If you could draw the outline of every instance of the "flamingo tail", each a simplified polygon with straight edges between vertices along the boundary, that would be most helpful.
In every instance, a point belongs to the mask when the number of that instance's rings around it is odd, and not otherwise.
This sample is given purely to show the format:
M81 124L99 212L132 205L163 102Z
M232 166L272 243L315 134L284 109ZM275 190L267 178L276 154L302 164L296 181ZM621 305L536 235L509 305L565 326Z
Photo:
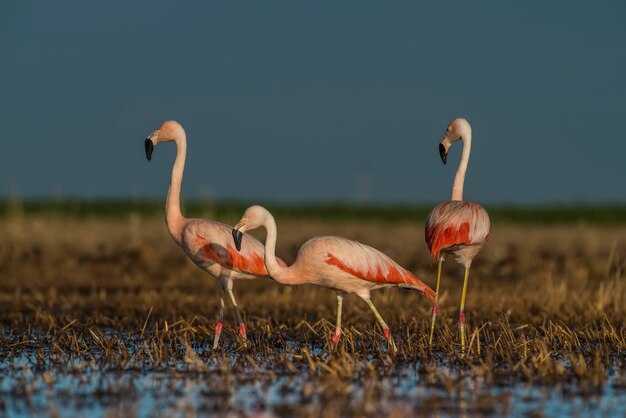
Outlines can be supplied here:
M428 299L430 301L434 304L436 304L436 296L437 296L436 292L431 289L430 287L426 286L423 287L425 288L420 289Z
M437 294L432 289L419 279L417 277L413 276L411 281L405 284L399 286L405 288L414 289L419 291L423 293L429 301L436 305L437 299L436 301Z

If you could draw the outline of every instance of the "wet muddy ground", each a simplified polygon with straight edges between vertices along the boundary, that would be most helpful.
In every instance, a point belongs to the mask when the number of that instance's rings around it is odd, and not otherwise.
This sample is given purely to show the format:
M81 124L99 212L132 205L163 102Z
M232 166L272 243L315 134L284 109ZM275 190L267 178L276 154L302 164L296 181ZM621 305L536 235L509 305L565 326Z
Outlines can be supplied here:
M245 345L237 337L234 316L229 309L219 349L211 351L219 291L214 282L192 264L171 241L160 220L130 219L114 221L46 219L20 219L0 222L0 416L83 416L132 417L217 415L228 416L624 416L626 412L626 264L625 227L494 225L491 241L478 258L470 280L467 305L469 351L460 354L457 318L462 272L453 262L445 263L439 317L434 347L427 345L430 307L422 295L397 289L374 291L373 300L391 327L398 346L397 355L389 352L369 308L354 296L344 300L344 334L338 348L330 343L336 309L334 292L307 286L287 288L266 280L235 284L235 291L244 314L250 341ZM332 233L351 237L380 248L434 287L435 267L428 258L419 226L405 223L331 223L282 221L278 253L289 262L302 242L312 235Z
M492 373L474 359L448 358L448 354L439 352L416 361L389 357L378 347L363 348L368 354L329 352L317 343L288 341L269 355L262 355L254 347L242 348L232 341L217 353L212 353L207 343L167 341L179 355L155 365L147 345L155 341L154 336L119 336L87 329L72 331L77 344L86 348L78 354L63 353L55 347L57 337L14 334L4 341L0 364L1 412L8 417L31 416L193 416L207 414L227 416L294 416L382 416L624 416L626 412L626 389L623 366L617 360L606 369L606 377L598 381L567 378L548 382L528 379L511 370ZM565 371L575 367L564 359L560 363ZM253 340L252 344L272 345L270 341ZM116 346L117 355L112 355L110 345Z

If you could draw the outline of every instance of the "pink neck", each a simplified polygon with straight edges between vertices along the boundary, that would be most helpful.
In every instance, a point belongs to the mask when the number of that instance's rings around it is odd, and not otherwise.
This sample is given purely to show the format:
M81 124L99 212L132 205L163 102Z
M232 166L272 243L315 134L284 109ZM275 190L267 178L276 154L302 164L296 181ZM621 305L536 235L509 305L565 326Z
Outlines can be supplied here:
M293 265L289 267L282 267L278 262L276 258L275 253L277 238L277 229L275 220L272 215L268 213L268 218L264 225L266 229L267 233L265 245L265 264L269 274L276 281L282 284L291 285L306 284L305 278L301 274L297 274Z
M183 175L186 156L186 137L184 133L180 137L176 137L175 141L177 148L177 154L172 171L171 180L167 196L166 205L166 221L168 230L175 241L180 245L182 241L182 230L187 220L182 216L180 206L180 200L181 186Z
M472 138L471 131L463 135L462 139L463 141L463 151L460 163L458 168L456 174L453 186L452 200L463 200L463 196L464 182L466 172L469 160L471 149L471 136Z

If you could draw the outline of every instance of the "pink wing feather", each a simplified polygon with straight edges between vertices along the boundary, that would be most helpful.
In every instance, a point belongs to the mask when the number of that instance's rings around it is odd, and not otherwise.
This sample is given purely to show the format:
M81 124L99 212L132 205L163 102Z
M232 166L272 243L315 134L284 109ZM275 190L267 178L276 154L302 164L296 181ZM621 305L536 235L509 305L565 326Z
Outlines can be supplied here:
M341 270L363 280L376 283L406 285L413 287L423 292L433 302L435 298L435 292L413 274L399 265L383 253L369 246L353 241L336 237L323 237L324 243L328 245L324 262L329 265L335 266Z

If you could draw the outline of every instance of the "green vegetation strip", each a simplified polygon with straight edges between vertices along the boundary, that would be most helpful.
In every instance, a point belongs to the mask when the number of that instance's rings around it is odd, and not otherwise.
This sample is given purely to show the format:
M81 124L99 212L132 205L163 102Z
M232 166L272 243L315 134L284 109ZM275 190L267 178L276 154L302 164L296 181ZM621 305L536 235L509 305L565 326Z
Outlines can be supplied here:
M60 201L40 200L2 200L0 204L0 218L37 215L76 218L102 217L107 218L120 218L135 214L143 216L162 216L164 212L164 205L161 201L151 200L132 201L128 200L64 200ZM277 218L291 218L337 220L348 219L357 220L404 221L424 221L433 205L390 204L386 205L361 205L346 203L301 203L297 204L277 203L263 203ZM493 222L499 222L555 224L566 223L615 224L626 224L626 204L607 204L593 206L587 205L514 206L508 205L485 205ZM239 217L252 202L220 201L222 202L190 201L184 205L184 213L190 217L210 216L218 219Z

